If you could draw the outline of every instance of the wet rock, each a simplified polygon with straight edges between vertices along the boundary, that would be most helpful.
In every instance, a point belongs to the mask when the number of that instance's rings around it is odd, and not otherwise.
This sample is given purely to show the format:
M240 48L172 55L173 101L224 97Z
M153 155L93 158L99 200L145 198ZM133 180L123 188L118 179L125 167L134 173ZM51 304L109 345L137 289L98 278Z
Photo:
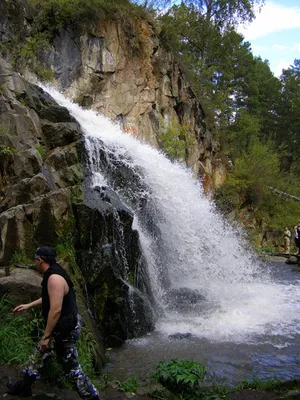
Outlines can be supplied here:
M295 256L291 256L286 260L286 264L298 264L298 258Z
M294 400L300 400L300 390L292 390L288 392L288 393L281 397L278 398L282 399L286 399L289 400L287 399Z
M98 198L97 208L91 208L83 204L76 205L77 236L76 247L80 268L86 283L91 308L99 328L105 337L113 339L118 338L117 342L145 333L153 328L153 321L152 308L146 295L148 290L149 297L151 298L147 284L148 280L141 276L146 270L139 245L138 236L132 228L132 215L126 212L126 208L111 191L105 193L101 199L101 193L95 191ZM134 283L135 289L130 286Z
M171 339L181 339L179 340L190 337L193 335L190 333L181 333L180 332L167 336Z
M63 122L57 123L46 122L42 122L42 131L44 135L46 143L50 149L54 149L53 148L67 145L76 141L81 138L81 133L80 128L77 122L71 122L67 123Z
M39 87L26 81L24 83L24 89L16 95L17 100L20 101L27 106L35 110L38 115L41 119L49 121L55 123L65 122L76 123L76 120L70 114L68 110L64 107L58 105L55 101L49 94L45 92Z
M205 297L202 295L196 290L195 290L188 288L181 288L177 289L172 289L168 292L168 296L170 300L177 304L183 303L194 304L205 300Z

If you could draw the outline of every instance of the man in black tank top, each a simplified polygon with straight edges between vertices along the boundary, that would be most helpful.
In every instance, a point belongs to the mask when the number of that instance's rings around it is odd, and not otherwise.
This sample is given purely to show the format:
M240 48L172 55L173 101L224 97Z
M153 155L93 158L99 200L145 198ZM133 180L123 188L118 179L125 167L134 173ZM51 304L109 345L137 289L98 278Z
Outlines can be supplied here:
M79 338L81 326L81 319L78 313L75 292L72 281L67 273L60 265L56 263L56 251L49 247L45 246L37 248L35 256L35 265L38 271L43 274L42 289L42 296L31 303L19 305L12 311L19 312L38 305L42 305L42 312L45 323L44 333L39 343L35 354L31 357L30 362L23 371L25 376L22 380L14 382L9 379L7 385L11 394L17 394L24 397L30 397L32 394L31 387L34 381L40 378L54 350L55 350L58 362L62 365L64 373L71 382L81 398L89 400L100 400L99 393L83 371L78 361L76 345Z

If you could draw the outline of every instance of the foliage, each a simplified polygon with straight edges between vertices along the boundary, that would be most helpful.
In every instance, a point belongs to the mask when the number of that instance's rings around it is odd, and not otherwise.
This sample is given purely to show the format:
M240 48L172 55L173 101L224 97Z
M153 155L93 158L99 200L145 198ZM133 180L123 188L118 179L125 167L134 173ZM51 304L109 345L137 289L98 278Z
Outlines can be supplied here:
M172 359L174 360L159 362L157 365L153 377L154 382L158 382L170 391L168 392L160 390L157 394L159 398L174 399L174 394L176 399L191 400L228 400L227 395L230 391L229 387L222 385L217 385L214 381L213 375L209 374L205 366L193 360L184 360ZM154 398L156 395L154 392Z
M229 177L215 192L215 199L218 206L223 212L228 213L235 210L238 211L246 207L251 208L258 225L263 222L267 224L268 229L282 230L285 225L292 226L298 220L298 216L300 212L300 202L286 196L280 196L271 189L274 187L285 192L299 196L299 178L295 176L292 177L280 171L280 156L274 149L273 143L269 142L264 144L256 136L252 137L247 151L243 151L236 159Z
M134 376L130 376L128 379L122 382L117 380L116 382L118 386L118 390L122 392L125 392L136 393L136 392L140 385L136 377Z
M15 251L11 259L10 260L10 265L27 264L33 264L33 261L27 257L27 256L24 251L20 250L19 251Z
M74 216L70 216L62 222L59 231L59 239L56 248L57 253L59 257L62 257L72 264L76 262L75 259L74 238L74 234L75 222Z
M31 4L38 13L35 24L39 32L47 32L53 37L58 33L60 29L70 26L76 27L82 29L93 21L101 19L125 19L129 17L146 15L143 8L133 4L128 0L120 0L112 2L108 2L104 0L50 0L46 2L42 0L30 0Z
M260 252L269 254L270 255L274 255L276 254L276 250L274 246L261 246L259 250Z
M88 376L91 377L95 375L93 361L95 357L96 352L97 342L93 338L93 336L89 330L83 325L81 332L80 338L78 342L78 347L77 345L78 351L79 361L83 369Z
M22 315L13 315L12 310L14 305L3 297L0 301L0 364L21 364L28 360L29 357L32 353L34 348L34 344L30 336L31 327L29 321Z
M184 160L187 152L190 147L194 144L196 139L190 136L186 126L181 124L175 120L172 120L170 123L166 124L163 123L161 128L158 132L158 141L162 149L168 157L172 160Z
M188 389L193 389L198 388L199 382L203 382L207 374L207 370L205 366L195 361L174 359L172 360L159 362L156 366L154 375L154 379L170 390L173 391L181 392Z
M3 157L13 155L16 153L16 149L10 146L8 146L0 145L0 158Z
M283 158L282 163L285 169L290 170L296 175L299 175L300 170L298 158L300 150L300 122L299 118L300 108L300 59L296 59L293 65L283 71L281 76L282 88L281 95L279 100L277 126L275 132L275 139L279 145L286 144L287 151L287 155Z
M243 389L250 389L268 391L275 391L281 388L282 386L282 382L280 382L280 380L276 378L272 378L267 380L263 380L256 378L254 378L254 379L250 381L246 380L242 381L239 385L235 386L234 391L239 391Z
M248 147L248 150L244 151L240 157L236 158L233 170L233 174L239 179L246 180L251 184L255 183L255 184L259 183L263 185L272 185L277 178L280 170L280 163L278 154L273 149L272 143L263 144L256 136L252 137L251 143Z
M55 77L54 73L51 68L48 68L43 66L39 63L37 62L35 66L35 70L36 74L41 81L44 81L49 82L53 81Z

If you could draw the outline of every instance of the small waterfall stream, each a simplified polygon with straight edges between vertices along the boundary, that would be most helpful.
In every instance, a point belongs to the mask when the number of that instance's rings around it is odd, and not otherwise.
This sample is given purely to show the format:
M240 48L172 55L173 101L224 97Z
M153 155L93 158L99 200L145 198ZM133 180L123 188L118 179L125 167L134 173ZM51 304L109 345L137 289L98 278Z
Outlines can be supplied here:
M111 187L134 214L134 228L138 230L144 256L147 261L149 279L155 300L152 306L157 316L156 330L165 335L171 335L177 332L186 333L218 343L223 341L238 343L267 343L280 348L287 346L299 335L300 327L300 289L298 276L292 284L275 280L266 265L261 265L251 252L242 232L226 223L213 204L204 194L201 185L192 176L191 172L182 165L171 162L161 153L131 136L122 132L119 127L104 117L91 110L84 110L53 89L47 90L58 103L67 108L80 124L85 134L86 148L89 155L89 166L92 172L92 186Z

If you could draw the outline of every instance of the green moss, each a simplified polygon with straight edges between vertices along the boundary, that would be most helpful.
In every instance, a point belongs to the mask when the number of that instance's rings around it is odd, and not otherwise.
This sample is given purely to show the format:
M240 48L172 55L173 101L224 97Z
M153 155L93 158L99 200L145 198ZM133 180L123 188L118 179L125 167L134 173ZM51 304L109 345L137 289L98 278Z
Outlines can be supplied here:
M129 275L128 276L128 280L131 285L134 286L135 280L135 276L134 272L130 271Z
M46 155L46 151L44 146L42 145L38 145L40 146L36 146L36 150L38 151L42 158L42 160L45 160Z
M54 80L55 76L54 73L51 68L44 67L39 63L37 63L34 68L37 75L40 79L42 81L50 82Z
M8 94L7 93L7 89L4 85L0 85L0 92L4 95Z

